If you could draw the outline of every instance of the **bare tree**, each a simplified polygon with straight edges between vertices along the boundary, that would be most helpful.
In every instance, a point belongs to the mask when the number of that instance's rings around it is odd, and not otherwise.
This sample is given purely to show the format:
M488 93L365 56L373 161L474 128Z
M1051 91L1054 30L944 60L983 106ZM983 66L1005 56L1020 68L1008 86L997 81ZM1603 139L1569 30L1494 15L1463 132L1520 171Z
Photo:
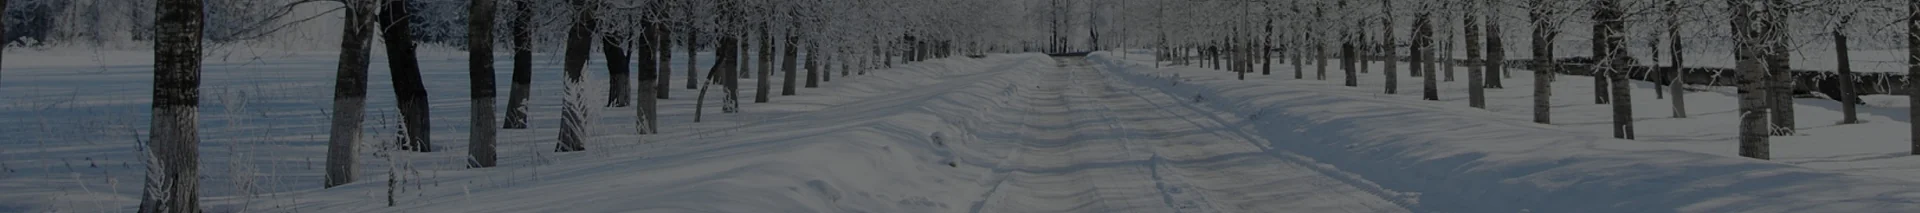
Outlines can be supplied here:
M408 23L410 15L407 0L388 0L378 17L389 62L392 83L403 122L403 129L399 143L400 150L410 150L422 152L433 152L431 140L430 113L428 108L427 95L414 48L411 29Z
M661 38L665 36L663 27L655 22L650 20L637 23L641 33L640 37L633 41L635 56L637 58L636 69L637 86L635 90L639 97L636 101L636 133L641 134L653 134L658 132L658 124L657 101L662 98L659 94L667 93L663 85L659 83L662 75L667 72L658 69L669 67L657 65L665 61L659 59L667 54L656 55L656 53L671 53L660 50L669 49L662 45ZM664 5L655 4L651 7L660 7ZM656 8L651 11L661 11Z
M596 26L596 28L609 28L607 29L594 29L602 35L601 42L601 50L608 72L608 96L606 106L611 107L625 107L631 104L632 92L632 77L629 68L633 60L624 44L630 40L629 32L623 29L624 27L614 23L623 23L628 20L606 20L597 22L613 24L610 26ZM651 57L640 60L651 61Z
M1611 89L1610 95L1613 111L1613 132L1615 138L1628 139L1635 139L1632 121L1632 112L1627 71L1628 61L1626 49L1625 13L1621 8L1618 0L1599 0L1594 17L1597 24L1595 38L1600 40L1602 52L1596 52L1599 62L1596 66L1596 74L1606 74Z
M1771 38L1771 43L1767 43L1768 47L1766 55L1768 99L1771 109L1771 135L1791 135L1795 133L1795 127L1794 103L1792 99L1795 81L1790 70L1790 51L1788 44L1791 40L1787 21L1792 11L1786 0L1770 0L1767 8L1768 16L1765 27L1769 28Z
M1907 75L1908 79L1908 94L1920 94L1920 83L1911 83L1914 82L1920 82L1920 0L1908 0L1908 15L1905 20L1908 27L1907 39L1908 45L1908 71ZM1920 155L1920 122L1910 122L1911 143L1910 154L1916 155ZM1920 98L1910 98L1909 117L1911 121L1920 121Z
M656 49L658 75L655 77L657 84L654 90L657 99L669 99L671 94L670 89L670 85L672 73L671 63L672 59L672 30L667 23L669 12L670 2L667 0L655 0L651 11L654 15L649 21L652 31L649 36L655 39L655 44L653 48ZM688 69L688 75L693 76L693 69ZM691 62L688 66L692 66Z
M148 144L147 170L139 212L200 212L198 197L200 179L198 173L198 134L197 125L202 48L201 42L204 23L203 0L160 0L156 7L157 13L155 47L153 114Z
M583 113L585 106L577 100L586 95L579 85L583 83L583 72L590 57L591 43L594 38L595 12L597 1L589 0L568 0L575 12L573 22L569 28L565 44L563 71L565 76L564 89L562 101L562 120L555 151L562 152L581 151L585 150L583 141L585 132Z
M1668 39L1670 43L1671 67L1668 82L1670 100L1673 105L1673 118L1686 118L1687 114L1685 108L1684 93L1685 95L1684 67L1683 67L1685 59L1683 52L1684 48L1680 34L1681 25L1680 18L1680 14L1681 10L1677 0L1668 0L1666 7Z
M1472 62L1481 61L1480 55L1481 45L1480 30L1479 28L1480 24L1476 18L1480 15L1475 12L1482 7L1478 5L1479 1L1468 1L1464 3L1466 8L1462 17L1464 37L1467 61ZM1468 80L1468 94L1469 104L1471 107L1484 109L1486 104L1483 80L1484 81L1483 73L1484 69L1480 66L1469 65L1467 70Z
M471 94L470 99L472 104L469 152L469 167L480 168L496 166L494 111L495 95L493 57L493 29L495 0L469 0L468 41Z
M1415 56L1414 66L1421 66L1417 72L1422 72L1423 82L1423 100L1439 100L1437 88L1437 78L1433 64L1434 56L1432 45L1433 45L1433 33L1431 16L1431 12L1421 12L1416 16L1415 25L1415 38L1412 46Z
M786 33L785 44L785 48L783 48L783 57L780 61L781 69L784 73L781 95L786 96L791 96L796 94L797 80L798 74L797 70L799 50L798 45L800 39L798 30L789 29ZM798 15L798 12L793 12L794 17ZM798 22L796 21L795 27Z
M773 36L771 33L771 24L767 21L762 21L759 28L760 42L757 46L759 51L756 68L758 68L755 75L758 79L754 103L765 103L770 101L771 85L770 75L773 70L774 50Z
M1382 28L1384 32L1381 37L1384 41L1381 45L1385 50L1383 55L1386 61L1383 72L1385 79L1384 85L1386 94L1397 94L1398 84L1397 66L1399 57L1394 47L1398 43L1395 37L1394 24L1394 16L1392 4L1393 0L1382 0L1382 9L1383 13L1382 20Z
M1482 62L1485 79L1482 83L1485 88L1504 88L1502 81L1503 78L1510 77L1505 66L1506 54L1505 44L1503 39L1504 33L1501 27L1500 23L1503 17L1499 15L1504 4L1498 0L1487 0L1485 7L1481 9L1485 13L1484 15L1486 34L1484 35L1486 39L1486 59Z
M527 112L529 108L527 104L530 94L530 90L532 63L532 40L530 27L532 20L531 0L512 0L515 12L509 28L512 35L513 55L514 64L512 68L511 85L507 109L503 129L527 129Z
M323 186L328 188L354 182L358 174L356 158L361 136L368 82L368 73L371 51L370 46L374 31L377 0L348 0L342 2L346 4L346 16L336 80L327 156L327 175Z
M1766 102L1767 90L1761 86L1766 82L1767 67L1763 66L1765 58L1766 44L1772 42L1770 28L1762 27L1769 16L1765 10L1768 0L1728 0L1733 12L1731 28L1735 31L1737 70L1743 75L1737 80L1740 108L1740 143L1739 148L1741 156L1759 159L1770 159L1769 132L1767 118L1770 113ZM1920 29L1920 22L1912 22L1914 28ZM1920 56L1920 48L1912 52ZM1920 8L1920 4L1915 4L1915 8Z
M1533 27L1531 35L1531 50L1533 57L1534 82L1533 101L1534 122L1544 124L1551 124L1551 108L1550 103L1552 75L1558 67L1553 55L1552 42L1558 33L1551 24L1549 19L1552 14L1547 0L1529 0L1529 20Z
M1841 15L1839 23L1834 26L1831 33L1835 44L1835 49L1837 66L1836 69L1840 78L1834 81L1838 83L1840 92L1839 97L1843 115L1843 120L1839 123L1844 124L1850 124L1859 123L1856 111L1856 106L1859 102L1855 89L1856 82L1854 74L1851 69L1850 59L1848 52L1847 36L1844 31L1846 26L1853 16L1850 15Z

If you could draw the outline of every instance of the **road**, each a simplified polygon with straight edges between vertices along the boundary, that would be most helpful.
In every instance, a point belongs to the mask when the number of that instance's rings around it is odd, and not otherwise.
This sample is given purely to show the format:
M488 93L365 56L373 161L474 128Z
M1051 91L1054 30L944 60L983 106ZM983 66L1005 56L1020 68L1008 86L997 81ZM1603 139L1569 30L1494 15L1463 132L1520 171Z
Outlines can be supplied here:
M995 169L991 190L972 206L972 212L1409 212L1418 202L1380 188L1363 179L1288 152L1263 148L1265 139L1249 136L1243 119L1190 106L1192 97L1172 97L1110 76L1081 57L1056 57L1058 70L1046 71L1041 82L1053 82L1019 94L1029 105L1019 148Z

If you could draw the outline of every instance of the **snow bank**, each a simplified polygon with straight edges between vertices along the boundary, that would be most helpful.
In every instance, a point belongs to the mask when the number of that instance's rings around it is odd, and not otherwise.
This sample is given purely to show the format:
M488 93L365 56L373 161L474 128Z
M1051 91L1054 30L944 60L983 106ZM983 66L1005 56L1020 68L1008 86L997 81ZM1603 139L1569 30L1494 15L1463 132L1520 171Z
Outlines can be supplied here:
M1418 206L1431 211L1506 209L1522 212L1900 212L1920 208L1920 188L1913 182L1816 170L1765 161L1667 149L1638 142L1597 137L1470 108L1437 105L1432 102L1371 97L1273 81L1234 80L1233 72L1174 72L1158 69L1142 61L1128 61L1101 52L1090 56L1107 71L1117 73L1133 83L1152 86L1174 97L1192 97L1185 101L1247 117L1258 134L1272 142L1267 149L1287 150L1359 175L1395 192L1418 193ZM1726 141L1728 150L1735 147L1732 141ZM1417 87L1402 91L1419 92Z

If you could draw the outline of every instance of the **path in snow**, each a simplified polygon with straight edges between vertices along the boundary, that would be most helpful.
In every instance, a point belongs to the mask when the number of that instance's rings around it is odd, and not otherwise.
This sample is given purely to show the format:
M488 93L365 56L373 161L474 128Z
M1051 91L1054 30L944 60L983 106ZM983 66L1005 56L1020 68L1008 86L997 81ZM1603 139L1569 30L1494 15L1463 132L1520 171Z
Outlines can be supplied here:
M995 170L996 185L972 208L973 212L1405 212L1418 202L1390 198L1387 190L1330 167L1318 166L1303 157L1263 148L1264 139L1248 136L1245 120L1184 106L1188 98L1172 97L1114 79L1093 68L1084 58L1056 58L1060 68L1043 74L1045 84L1020 95L1030 106L1020 148Z

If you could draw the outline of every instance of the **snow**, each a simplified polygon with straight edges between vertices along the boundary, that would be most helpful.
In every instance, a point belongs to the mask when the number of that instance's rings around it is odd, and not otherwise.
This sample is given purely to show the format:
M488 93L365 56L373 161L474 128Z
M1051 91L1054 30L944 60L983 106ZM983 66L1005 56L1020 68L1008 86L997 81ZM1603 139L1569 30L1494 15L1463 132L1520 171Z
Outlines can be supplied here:
M1273 76L1251 75L1243 82L1229 72L1188 67L1155 68L1145 52L1122 55L1102 51L1085 59L1048 57L1037 54L998 54L978 59L960 57L913 63L844 77L765 103L741 103L742 113L717 114L718 94L710 94L704 122L692 123L695 90L684 89L686 55L674 55L671 99L661 101L661 135L635 135L632 108L608 108L594 103L586 152L551 153L559 121L559 57L537 55L529 130L500 130L500 167L464 169L468 109L465 53L429 47L421 54L439 153L388 152L398 122L383 56L374 56L358 182L330 189L320 187L335 55L322 51L292 52L241 48L208 58L201 107L202 198L210 212L1358 212L1888 212L1919 208L1920 160L1905 156L1906 98L1898 96L1867 96L1861 124L1835 125L1837 106L1829 100L1799 99L1801 136L1775 137L1775 161L1759 161L1734 156L1732 102L1729 88L1702 88L1687 95L1693 118L1669 120L1665 100L1655 100L1643 81L1634 95L1641 141L1607 139L1608 107L1590 104L1591 79L1564 75L1555 85L1555 125L1529 123L1531 72L1516 70L1504 89L1491 89L1488 111L1465 107L1463 82L1443 82L1442 102L1418 100L1418 79L1401 78L1401 95L1379 94L1380 71L1363 74L1360 88L1339 87L1337 70L1329 81L1291 80L1291 65L1276 64ZM0 212L132 211L143 166L134 142L145 139L150 93L150 52L54 50L8 52L0 90L0 127L0 158ZM588 72L587 91L604 93L603 64L595 61ZM498 54L496 87L505 94L511 61ZM742 79L741 97L752 97L754 79ZM702 52L700 64L712 63L712 55ZM397 206L385 206L390 189Z
M1650 84L1637 81L1633 96L1640 141L1610 139L1608 106L1591 104L1591 79L1580 76L1561 76L1554 86L1554 126L1530 123L1531 72L1516 70L1504 89L1489 89L1488 111L1465 107L1464 81L1441 83L1441 101L1419 101L1419 79L1401 78L1400 95L1381 94L1379 71L1361 74L1360 88L1340 86L1341 73L1333 69L1328 81L1292 80L1291 65L1277 63L1274 71L1285 75L1262 76L1255 72L1242 82L1230 72L1186 67L1155 69L1146 59L1121 60L1103 52L1094 56L1135 83L1160 85L1162 92L1206 99L1205 105L1234 114L1265 116L1250 124L1269 138L1288 138L1273 142L1275 149L1290 150L1347 169L1389 188L1416 192L1435 209L1471 210L1490 207L1513 211L1561 212L1578 211L1627 212L1671 211L1686 212L1795 212L1807 210L1851 212L1891 212L1914 207L1920 188L1912 187L1920 161L1905 154L1904 109L1863 108L1865 124L1832 125L1838 114L1820 104L1831 101L1801 99L1798 106L1802 136L1775 137L1774 162L1735 157L1733 101L1721 87L1687 95L1693 118L1669 120L1666 100L1654 100Z

